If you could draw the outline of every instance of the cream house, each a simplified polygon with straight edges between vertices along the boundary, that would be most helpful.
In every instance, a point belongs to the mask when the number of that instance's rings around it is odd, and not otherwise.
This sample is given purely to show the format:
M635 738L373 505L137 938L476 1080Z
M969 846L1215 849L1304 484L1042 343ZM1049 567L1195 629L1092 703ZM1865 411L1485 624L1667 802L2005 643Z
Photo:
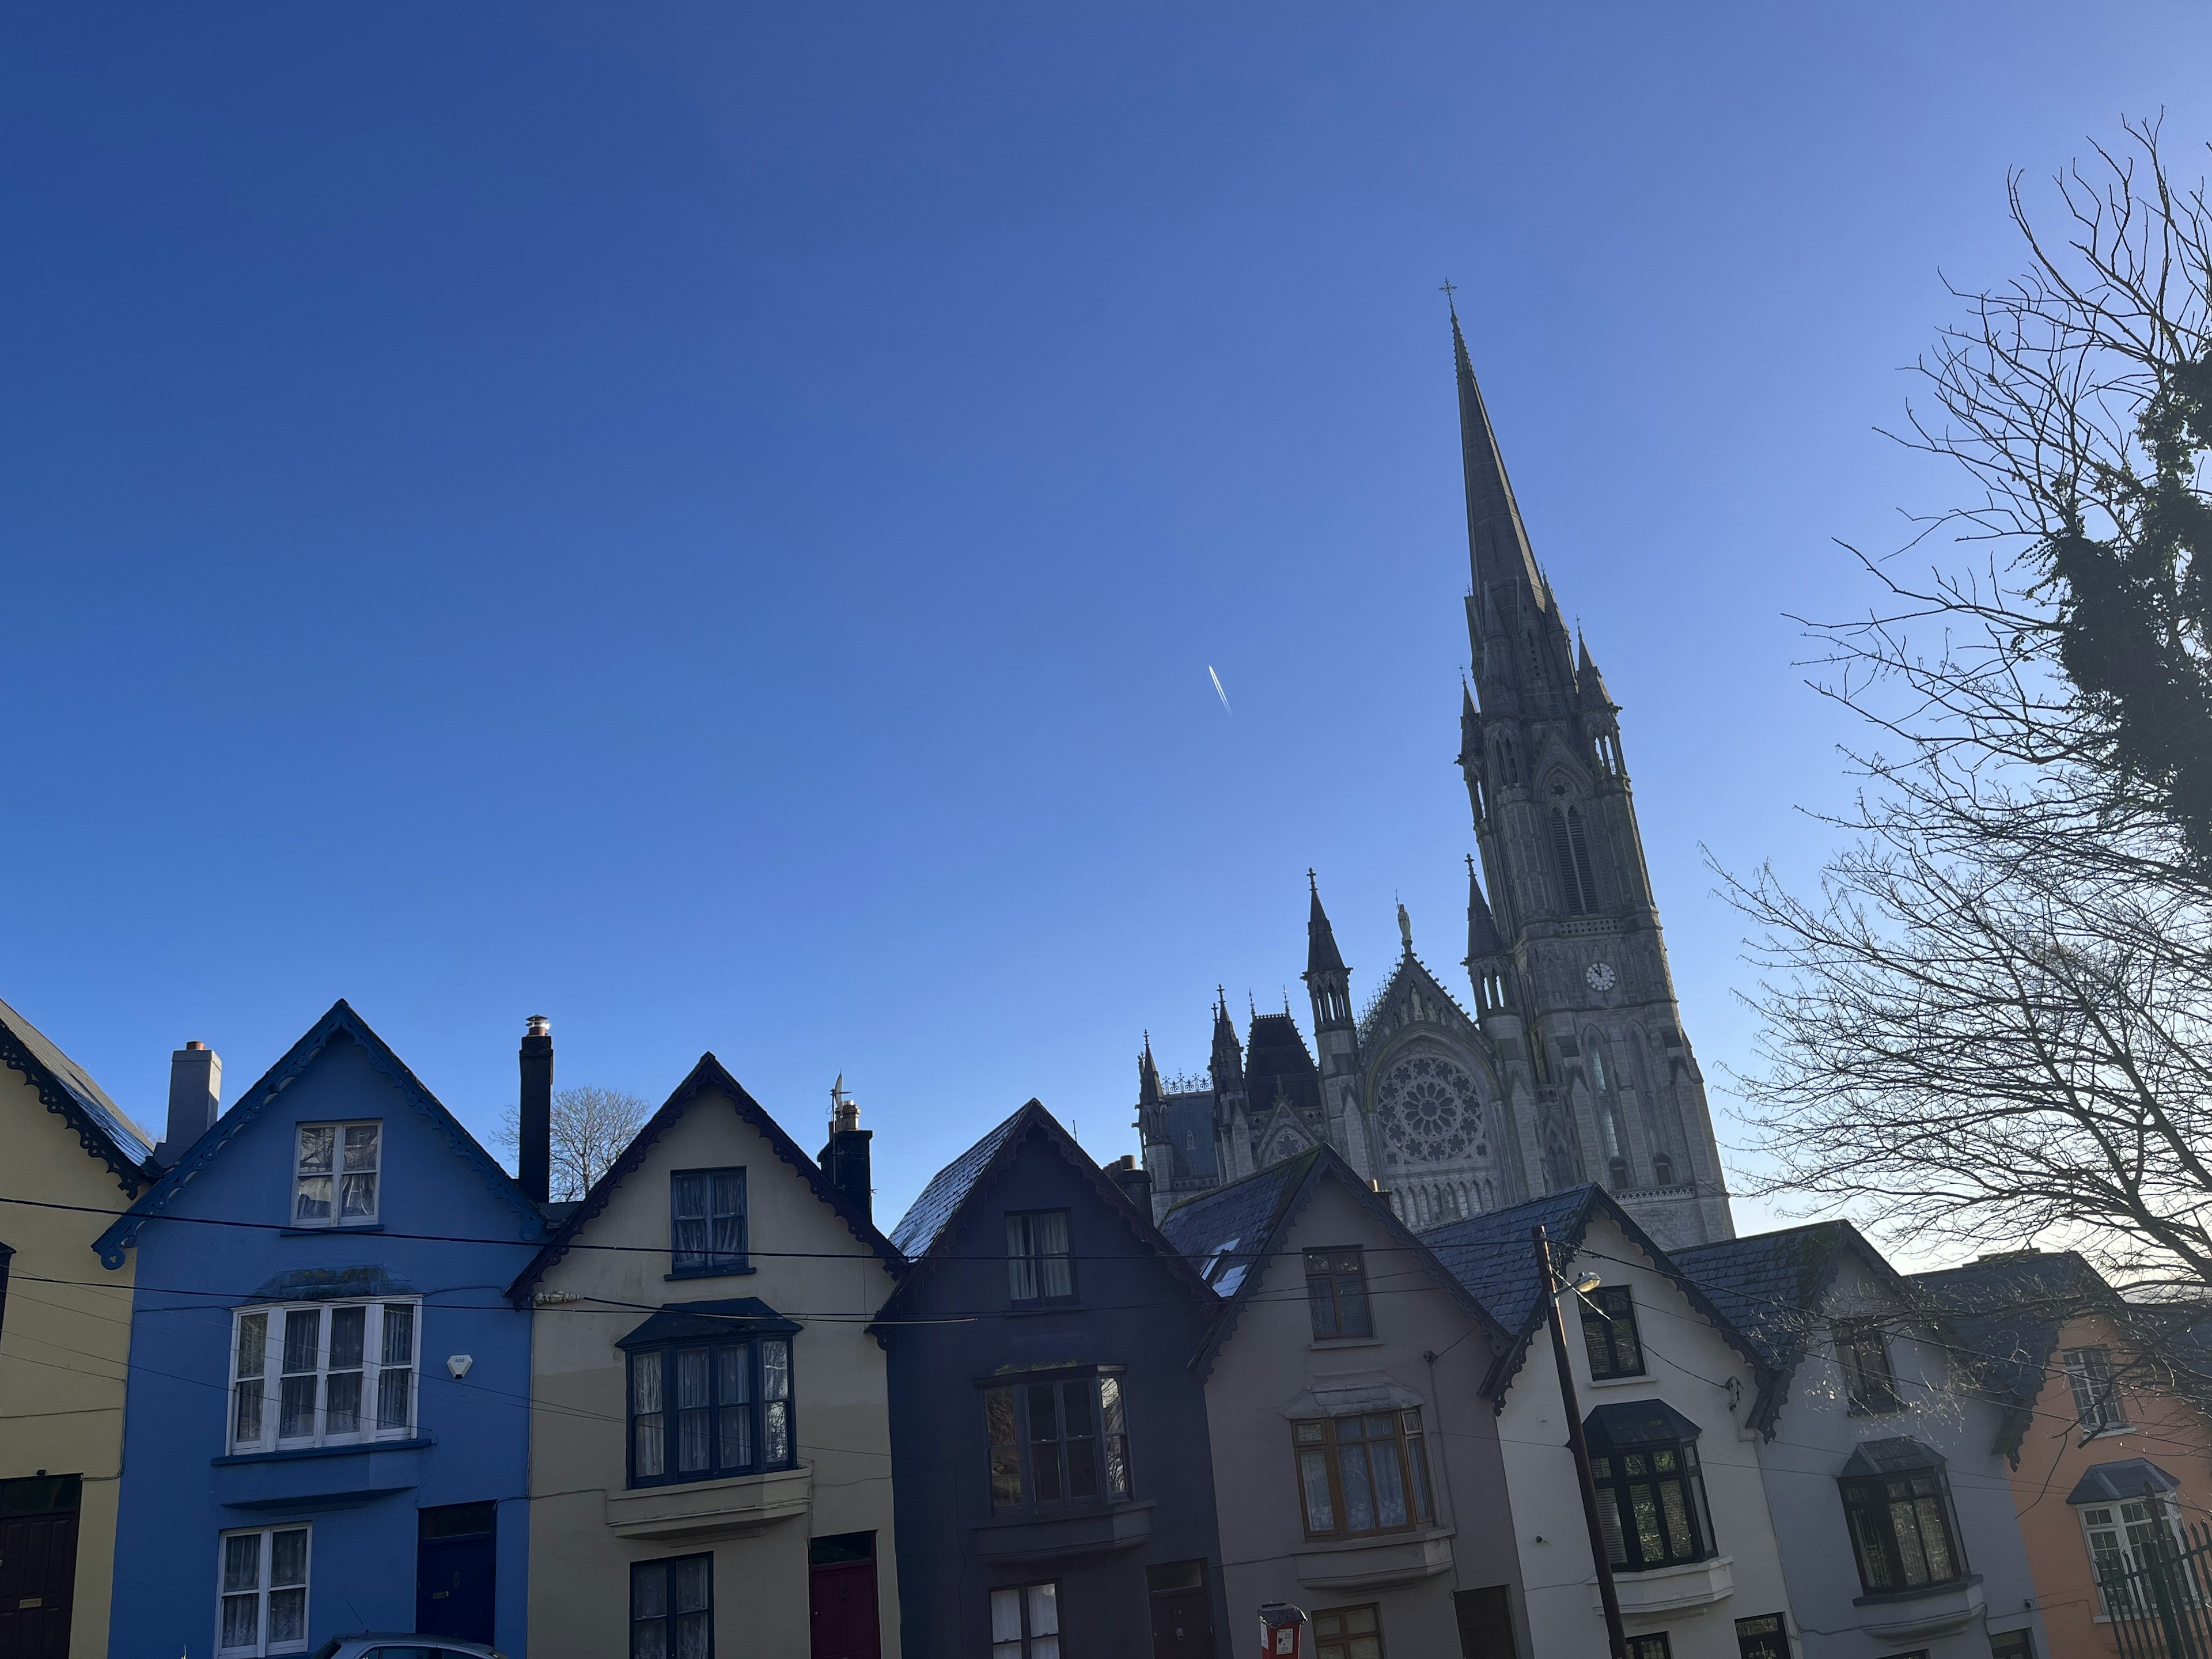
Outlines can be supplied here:
M820 1160L809 1158L710 1054L705 1055L514 1285L509 1297L534 1310L532 1399L530 1626L533 1659L688 1659L712 1652L893 1659L900 1654L885 1356L866 1327L893 1288L902 1259L869 1218L867 1136L845 1103Z
M91 1243L154 1178L152 1150L133 1123L82 1069L9 1006L0 1002L0 1535L5 1536L5 1599L0 1599L0 1654L66 1654L78 1659L106 1654L132 1297L131 1272L100 1273Z

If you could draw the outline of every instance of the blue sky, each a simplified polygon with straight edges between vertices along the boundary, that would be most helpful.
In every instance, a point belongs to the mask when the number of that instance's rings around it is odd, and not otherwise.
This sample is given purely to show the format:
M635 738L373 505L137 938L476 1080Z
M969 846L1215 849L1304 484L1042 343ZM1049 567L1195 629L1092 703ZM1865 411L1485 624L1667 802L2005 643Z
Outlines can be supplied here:
M1461 979L1468 808L1453 761L1466 553L1442 280L1449 276L1537 550L1614 690L1689 1031L1725 1112L1723 1066L1747 1051L1737 925L1701 861L1814 869L1824 836L1795 811L1842 796L1838 721L1803 686L1796 614L1848 614L1871 597L1833 538L1885 547L1954 480L1882 441L1954 281L1995 282L2021 263L2001 210L2008 167L2039 176L2159 107L2185 147L2212 136L2212 15L2194 5L1912 7L16 7L0 18L0 693L11 758L0 990L157 1128L172 1048L209 1041L235 1095L341 994L486 1135L511 1102L524 1015L554 1018L561 1078L661 1096L710 1048L810 1145L842 1070L875 1130L879 1210L894 1218L939 1163L1033 1094L1104 1158L1133 1148L1133 1054L1146 1027L1170 1072L1202 1065L1212 988L1303 1007L1304 869L1316 866L1363 1000L1395 956L1396 896L1429 963Z

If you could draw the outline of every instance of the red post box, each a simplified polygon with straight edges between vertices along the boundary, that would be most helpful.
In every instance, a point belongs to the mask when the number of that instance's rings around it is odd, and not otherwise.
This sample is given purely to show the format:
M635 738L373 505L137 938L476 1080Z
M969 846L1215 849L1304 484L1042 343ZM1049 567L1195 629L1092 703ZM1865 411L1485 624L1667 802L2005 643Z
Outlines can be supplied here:
M1289 1603L1273 1602L1261 1605L1258 1610L1264 1627L1262 1653L1266 1659L1303 1659L1306 1650L1304 1638L1309 1620L1304 1610Z

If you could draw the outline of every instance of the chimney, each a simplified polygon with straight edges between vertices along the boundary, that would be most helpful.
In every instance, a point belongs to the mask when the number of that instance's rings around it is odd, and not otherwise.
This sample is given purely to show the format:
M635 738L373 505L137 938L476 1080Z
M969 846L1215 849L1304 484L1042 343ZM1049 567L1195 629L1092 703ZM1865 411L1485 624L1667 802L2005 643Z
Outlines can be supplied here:
M173 1165L198 1138L215 1124L219 1112L222 1065L219 1058L203 1042L191 1041L173 1054L166 1134L155 1149L155 1161L165 1168Z
M519 1181L526 1196L541 1205L550 1200L551 1117L554 1060L550 1018L543 1016L530 1016L520 1049Z
M871 1132L859 1128L860 1108L844 1089L841 1073L830 1090L832 1108L829 1139L817 1160L832 1184L864 1215L872 1218Z
M1141 1165L1133 1154L1123 1156L1106 1167L1106 1171L1137 1209L1149 1219L1152 1214L1152 1182L1149 1171Z

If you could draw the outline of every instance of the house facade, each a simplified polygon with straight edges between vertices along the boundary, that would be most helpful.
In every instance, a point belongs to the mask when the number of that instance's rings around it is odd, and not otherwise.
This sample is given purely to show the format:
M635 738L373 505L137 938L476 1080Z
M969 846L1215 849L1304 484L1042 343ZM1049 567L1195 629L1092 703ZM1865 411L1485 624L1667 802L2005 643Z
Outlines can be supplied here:
M0 1653L89 1658L106 1654L127 1389L131 1283L129 1269L98 1284L88 1246L154 1179L152 1148L134 1123L85 1072L13 1008L0 1003Z
M527 1448L531 1320L499 1295L542 1242L540 1211L356 1012L341 1000L205 1132L94 1245L108 1273L137 1273L130 1327L133 1373L160 1383L132 1389L127 1404L122 1498L109 1649L117 1654L237 1659L309 1651L330 1636L367 1629L476 1636L526 1659L528 1564Z
M1431 1249L1512 1337L1485 1383L1484 1396L1499 1403L1497 1425L1534 1656L1599 1654L1607 1650L1599 1597L1531 1237L1533 1226L1545 1226L1564 1283L1595 1273L1600 1285L1568 1304L1569 1357L1632 1659L1789 1659L1797 1631L1759 1460L1755 1416L1775 1380L1751 1343L1680 1273L1634 1220L1601 1188L1585 1187L1424 1233Z
M532 1321L530 1615L537 1659L705 1659L711 1654L888 1659L918 1650L902 1641L887 1358L867 1324L895 1288L902 1259L871 1221L866 1137L849 1104L819 1159L811 1158L710 1054L704 1056L507 1291Z
M1912 1652L1939 1659L2032 1659L2051 1652L2014 1504L2010 1461L2024 1419L2023 1402L1979 1366L1953 1329L1929 1316L1913 1290L1848 1223L1832 1222L1763 1234L1677 1253L1678 1264L1760 1349L1778 1384L1758 1418L1759 1456L1806 1659Z
M891 1236L913 1265L874 1327L890 1356L902 1601L912 1652L1001 1659L1224 1659L1236 1650L1224 1593L1205 1386L1188 1364L1207 1335L1218 1298L1153 1227L1140 1190L1134 1200L1033 1100L933 1176Z
M1310 1614L1309 1651L1322 1659L1354 1659L1377 1653L1511 1659L1531 1651L1516 1635L1528 1629L1497 1413L1482 1389L1509 1340L1505 1332L1396 1218L1389 1203L1331 1150L1322 1146L1170 1210L1162 1231L1224 1301L1193 1368L1205 1382L1227 1600L1240 1632L1263 1603L1292 1602Z
M2010 1490L2051 1653L2116 1656L2124 1651L2100 1578L2140 1565L2154 1541L2182 1542L2182 1527L2212 1518L2212 1437L2202 1405L2204 1351L2197 1331L2160 1310L2130 1308L2078 1254L2025 1250L1992 1257L1957 1269L1915 1275L1912 1283L1948 1316L1959 1334L2025 1407L2017 1425ZM2176 1360L2197 1382L2193 1389L2175 1375Z

